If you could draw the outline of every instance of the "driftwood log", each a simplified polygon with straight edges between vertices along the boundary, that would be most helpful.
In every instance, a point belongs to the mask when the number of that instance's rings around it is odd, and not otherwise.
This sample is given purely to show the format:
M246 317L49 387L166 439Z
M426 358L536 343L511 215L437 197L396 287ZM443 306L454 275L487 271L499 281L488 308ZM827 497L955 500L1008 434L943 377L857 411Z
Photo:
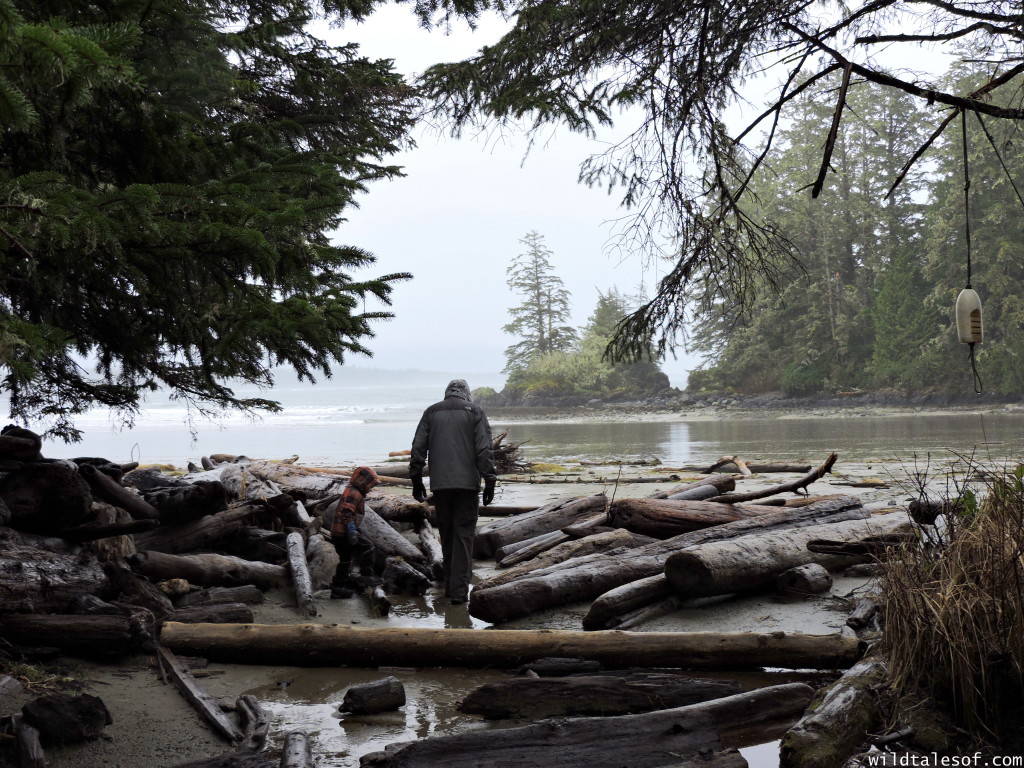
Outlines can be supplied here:
M160 641L177 652L236 663L274 664L287 657L291 664L306 666L367 666L515 667L532 659L554 656L594 659L608 667L680 667L696 669L747 669L767 666L786 668L844 668L855 662L859 649L857 638L835 635L809 635L797 633L647 633L532 630L485 631L431 628L364 628L341 625L182 624L164 623Z
M531 573L512 582L485 589L475 588L470 605L470 615L485 621L496 623L528 615L539 610L586 600L593 600L609 590L662 572L669 555L685 547L708 541L744 535L759 529L786 528L810 519L862 519L868 515L856 497L843 497L792 511L782 511L686 534L640 547L575 558Z
M739 693L743 689L738 682L690 678L664 672L632 672L627 675L585 675L566 677L515 678L481 686L469 693L458 706L460 711L493 719L517 718L534 720L555 716L577 716L622 715L683 706Z
M746 462L747 468L754 474L781 473L805 473L812 469L811 465L799 465L782 462L774 462L756 463ZM689 472L710 473L718 471L727 472L734 472L739 471L739 467L730 460L724 462L720 461L708 467L703 467L695 465L688 465L677 468L681 472Z
M542 534L554 532L601 512L605 509L607 499L602 493L584 497L569 497L557 500L532 512L493 522L478 529L474 545L474 553L476 557L491 558L503 546Z
M262 754L252 749L247 749L215 757L177 764L171 768L280 768L280 763L276 761L272 762Z
M109 581L99 561L94 557L55 553L45 549L13 543L4 542L0 549L0 613L53 613L66 611L81 595L105 595L110 589Z
M184 595L179 601L180 607L194 607L224 603L234 603L257 604L264 602L265 598L263 592L253 585L245 585L237 587L214 587L197 591Z
M839 680L818 692L807 713L783 736L780 747L780 768L839 768L867 738L878 719L878 701L875 689L882 683L886 667L880 659L866 658L849 669Z
M364 715L396 710L406 704L406 694L403 684L395 676L389 676L379 680L349 687L344 696L339 711Z
M285 734L280 764L277 768L316 768L312 755L312 744L308 734L298 731L292 731Z
M219 602L187 607L178 609L168 616L167 620L185 623L251 623L254 618L253 611L245 603L237 602Z
M69 744L95 739L101 736L105 727L113 722L109 711L103 701L98 697L87 694L73 695L62 693L55 693L35 698L22 708L24 720L38 731L41 742L49 744Z
M225 510L228 506L227 491L219 481L201 481L194 483L160 487L140 491L141 498L158 510L162 525L182 525L196 519Z
M692 531L771 513L779 511L776 507L751 505L742 506L695 500L686 500L628 498L612 501L609 512L609 521L612 526L625 528L630 531L660 539L665 539Z
M137 550L150 550L173 554L193 552L214 548L217 543L231 536L247 525L257 510L253 505L244 504L222 512L205 516L183 525L163 525L156 530L134 536Z
M775 591L785 594L819 594L829 591L833 585L833 580L828 570L819 563L809 563L789 569L778 575L775 581Z
M814 553L807 548L808 541L821 538L855 541L865 537L894 534L913 535L913 525L904 514L894 513L857 520L772 531L744 536L723 541L713 541L672 554L665 562L665 576L676 594L688 597L702 597L760 589L773 582L782 572L814 561L829 569L850 564L855 560L849 556Z
M83 464L78 467L79 474L84 478L90 489L93 496L101 500L126 510L135 519L160 519L159 511L131 489L125 487L92 465L88 464Z
M172 681L186 699L219 735L228 741L236 744L244 740L244 735L240 728L222 711L216 700L194 679L189 670L176 655L165 647L158 647L159 661L167 671Z
M17 614L0 615L0 637L13 644L32 647L55 647L67 653L93 657L119 658L139 650L136 638L138 633L129 617L122 615Z
M287 569L283 566L247 560L231 556L211 554L202 554L183 556L150 551L138 553L127 558L129 565L136 571L157 581L176 578L183 578L193 584L204 586L238 586L252 584L262 589L267 589L287 583L288 576Z
M733 729L794 718L803 710L813 693L810 687L800 683L790 683L683 707L618 717L612 726L607 718L556 718L517 728L480 731L389 745L385 750L387 768L421 768L444 765L448 768L474 768L481 765L513 765L525 768L549 768L554 765L573 765L594 768L654 768L666 765L666 759L676 761L697 756L698 752L723 750L720 734Z
M768 497L780 493L793 492L804 490L812 483L830 473L838 457L833 451L821 465L804 476L795 480L757 491L739 494L735 493L712 497L711 501L715 501L734 504Z
M401 558L418 570L429 576L431 571L422 552L376 513L370 506L366 504L365 515L359 529L373 542L375 549L375 564L378 571L382 571L386 564L387 558L396 556Z
M693 491L698 491L697 497L704 498L703 494L709 486L717 491L716 495L729 492L735 489L735 475L723 474L707 476L693 482L678 485L665 490L650 494L645 498L656 499L663 499L671 497L687 498L687 494Z
M294 531L287 535L288 563L299 610L310 616L315 616L318 612L318 607L313 594L313 586L309 569L306 558L306 543L301 533Z
M0 494L7 525L20 531L52 535L64 529L78 526L91 521L90 506L92 498L89 487L70 462L40 463L29 464L0 478Z

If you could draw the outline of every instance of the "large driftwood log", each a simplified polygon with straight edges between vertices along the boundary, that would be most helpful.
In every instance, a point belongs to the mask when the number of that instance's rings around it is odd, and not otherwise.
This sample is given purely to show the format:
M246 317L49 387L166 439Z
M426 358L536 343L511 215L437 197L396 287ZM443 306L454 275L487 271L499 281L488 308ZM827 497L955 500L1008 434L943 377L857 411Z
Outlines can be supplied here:
M384 519L390 522L409 522L416 523L427 519L430 513L429 507L422 503L416 501L410 496L389 493L376 489L367 494L366 502Z
M561 531L555 531L539 535L523 541L510 544L500 548L496 551L494 557L499 568L506 568L531 559L571 539L570 535Z
M132 490L125 487L92 465L88 464L83 464L78 466L78 472L85 480L91 490L93 496L108 503L126 510L135 519L160 519L160 512Z
M837 681L819 692L807 713L783 736L780 747L780 768L840 768L865 740L877 721L879 704L875 690L881 683L885 674L885 665L879 658L866 658L851 668Z
M521 617L543 609L596 598L609 590L662 572L669 555L683 548L708 541L745 535L758 529L787 528L806 520L824 520L862 519L868 515L856 497L843 497L797 510L786 510L689 533L633 549L617 550L577 558L532 572L517 580L491 588L474 590L470 604L470 613L475 617L493 623Z
M65 693L55 693L42 696L31 701L21 709L25 722L38 730L42 741L49 744L57 743L68 744L96 739L101 736L105 727L113 722L109 710L100 698L87 694L73 695Z
M685 497L689 492L698 490L702 493L709 487L714 488L718 494L730 492L735 489L735 475L723 475L711 475L696 481L675 486L668 489L650 494L645 498L656 499L663 499L671 497Z
M16 472L11 472L0 478L0 497L7 512L7 525L20 531L53 535L64 529L84 524L91 520L90 505L92 500L89 487L69 462L41 462L26 465Z
M340 711L363 715L397 710L406 703L406 694L403 684L395 676L389 676L379 680L352 686L348 688L339 707Z
M712 501L734 504L763 498L780 493L797 491L806 489L809 485L830 472L839 455L833 452L821 465L801 478L793 481L757 491L739 494L734 493L712 498Z
M738 682L690 678L664 672L633 672L625 676L591 675L564 677L515 678L481 686L469 693L458 706L459 710L465 713L481 715L490 719L514 718L536 720L544 717L571 716L623 715L684 706L739 693L742 689Z
M236 557L212 554L203 554L184 556L150 551L137 553L128 558L129 565L136 571L157 581L176 578L183 578L192 584L203 586L237 586L252 584L262 589L267 589L287 583L288 573L284 566L245 560Z
M175 611L166 618L169 620L184 623L252 623L254 619L253 611L246 604L239 602L218 602L181 608Z
M798 465L781 462L752 463L746 462L747 468L754 474L779 473L805 473L812 469L812 465ZM690 472L711 473L716 471L729 472L739 471L739 467L730 460L724 462L720 461L715 463L708 467L703 467L695 465L688 465L677 468L681 472Z
M182 597L179 602L181 607L194 607L224 603L258 604L264 602L265 598L262 592L256 587L251 584L237 587L215 587L192 592Z
M611 525L656 538L665 539L692 531L779 511L776 507L750 505L740 506L695 500L684 500L627 498L615 500L610 506L609 517Z
M420 542L421 548L424 554L431 578L438 580L443 579L443 549L438 534L428 520L424 519L415 523Z
M377 514L370 506L366 504L364 517L359 529L372 541L375 547L375 564L378 572L384 569L388 557L400 557L418 570L429 576L430 570L423 553Z
M169 526L181 525L224 510L228 508L227 491L219 481L200 481L195 483L161 487L140 491L141 497L159 511L161 523Z
M567 561L572 558L616 550L635 548L654 542L652 538L635 534L624 529L615 529L562 543L529 560L502 571L477 584L476 589L486 589L516 580L531 572Z
M162 525L158 530L135 535L135 542L137 550L150 550L173 554L192 552L213 548L217 543L229 537L247 525L257 510L253 505L243 504L219 513L203 516L191 522L181 525Z
M139 650L135 647L135 633L129 618L121 615L9 614L0 616L0 635L10 643L35 647L56 647L68 653L94 657L120 657Z
M583 766L590 768L657 768L669 762L696 756L698 752L722 750L720 733L740 727L779 721L794 717L803 709L813 692L810 687L799 683L790 683L673 709L616 717L612 727L607 718L556 718L517 728L481 731L389 745L385 750L387 768L422 768L444 765L448 768L475 768L481 765L512 765L522 768L549 768L554 765Z
M570 497L561 499L544 506L532 512L503 519L481 527L477 532L474 545L474 556L488 558L493 557L497 550L508 544L525 540L541 534L553 532L589 517L604 510L607 500L603 493L584 497Z
M0 551L0 613L44 613L65 611L82 595L105 595L109 590L109 582L99 561L88 555L59 554L35 547L5 542Z
M767 666L787 668L842 668L854 663L860 650L856 638L839 635L808 635L796 633L645 633L532 630L489 631L430 628L365 628L342 625L180 624L164 623L160 641L178 652L237 663L274 664L287 657L291 664L306 666L381 666L514 667L529 660L553 656L594 659L609 667L683 667L695 669L747 669Z
M318 533L309 537L306 550L306 558L309 569L311 580L314 590L324 589L330 586L340 560L336 550L329 538Z
M293 531L287 535L288 563L299 609L311 617L318 614L318 607L313 594L313 587L310 573L305 554L306 544L301 533Z
M817 563L808 563L787 570L777 576L775 582L775 590L781 593L807 595L827 592L831 589L833 582L831 575L825 567Z
M814 553L807 548L808 541L821 538L855 541L866 537L895 534L913 535L914 527L905 514L894 513L858 520L773 531L731 539L727 541L710 542L672 554L665 562L665 576L676 593L688 597L703 597L759 589L771 584L782 572L814 561L828 569L856 562L851 556Z

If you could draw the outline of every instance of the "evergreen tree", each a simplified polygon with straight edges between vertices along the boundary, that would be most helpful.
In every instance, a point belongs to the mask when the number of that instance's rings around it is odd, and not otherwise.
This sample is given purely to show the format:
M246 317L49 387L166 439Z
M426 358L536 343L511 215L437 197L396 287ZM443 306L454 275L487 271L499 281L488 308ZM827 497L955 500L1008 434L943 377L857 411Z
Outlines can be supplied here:
M268 399L238 399L227 384L232 378L269 386L271 366L287 363L306 379L352 352L365 353L373 321L390 315L372 308L373 300L386 305L393 284L407 274L355 280L352 273L373 263L373 257L357 247L333 245L328 236L343 220L342 213L368 181L400 174L383 160L403 142L412 123L412 92L386 61L368 61L352 45L332 48L305 31L319 4L306 0L133 0L71 3L62 0L0 0L0 375L15 417L49 419L52 433L74 439L73 416L96 403L134 412L145 392L161 386L193 406L275 407ZM331 0L324 5L339 18L360 18L373 5L357 0Z
M508 310L511 320L502 328L506 333L519 336L520 340L506 349L506 374L525 370L533 360L549 354L568 352L576 342L576 331L565 323L569 318L570 297L561 279L554 273L550 258L552 252L544 244L542 235L531 231L519 241L527 249L515 257L506 271L510 290L522 298L521 304Z

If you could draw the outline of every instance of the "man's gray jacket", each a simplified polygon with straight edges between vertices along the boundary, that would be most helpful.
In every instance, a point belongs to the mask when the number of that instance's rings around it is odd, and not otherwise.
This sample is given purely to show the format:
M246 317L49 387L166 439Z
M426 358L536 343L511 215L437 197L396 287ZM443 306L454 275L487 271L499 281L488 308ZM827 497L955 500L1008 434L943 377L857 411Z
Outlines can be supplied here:
M410 476L421 476L428 459L431 491L452 489L479 490L481 477L496 477L493 459L491 430L483 409L471 402L468 387L463 380L455 380L447 386L444 400L432 405L425 410L417 427L411 450Z

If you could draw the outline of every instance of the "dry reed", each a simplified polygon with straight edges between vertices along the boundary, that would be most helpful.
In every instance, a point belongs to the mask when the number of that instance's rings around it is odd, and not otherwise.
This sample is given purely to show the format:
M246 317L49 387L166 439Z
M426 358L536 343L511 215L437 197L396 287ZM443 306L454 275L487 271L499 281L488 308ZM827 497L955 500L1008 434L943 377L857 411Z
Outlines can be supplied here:
M965 484L958 487L956 504L948 505L936 528L926 526L919 544L906 546L884 565L882 584L885 601L883 647L888 657L892 688L897 697L909 692L928 696L978 743L1000 744L1002 726L1020 715L1024 694L1024 481L1024 467L987 476L977 493Z

